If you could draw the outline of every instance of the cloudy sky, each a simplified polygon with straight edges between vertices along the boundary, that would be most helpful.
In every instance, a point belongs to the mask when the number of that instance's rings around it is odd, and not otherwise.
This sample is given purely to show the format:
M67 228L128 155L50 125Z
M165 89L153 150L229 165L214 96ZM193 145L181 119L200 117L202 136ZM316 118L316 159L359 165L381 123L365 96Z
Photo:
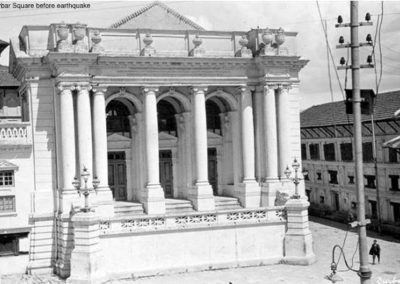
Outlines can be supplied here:
M164 1L167 5L196 22L208 30L241 30L245 31L258 27L283 28L288 31L297 31L297 54L311 61L302 71L300 76L302 96L301 108L303 109L319 103L330 102L332 98L329 86L328 66L326 44L318 11L316 1L182 1ZM78 1L74 3L91 3L91 9L68 10L36 9L22 10L0 8L0 39L7 41L11 37L17 36L23 25L48 24L62 21L75 23L79 21L94 27L107 27L119 19L141 8L150 2L128 1L102 1L96 2ZM385 1L383 7L383 22L381 30L382 62L383 66L382 81L380 88L380 92L400 89L400 1ZM347 57L344 49L337 50L335 46L341 34L349 41L349 29L345 28L339 29L335 28L336 19L339 14L343 16L345 22L349 21L350 2L342 1L319 1L322 18L327 20L328 32L328 41L332 48L333 57L337 65L341 56ZM370 12L375 26L360 28L360 40L364 40L369 32L374 38L377 18L381 11L381 2L373 1L360 1L359 6L360 21L364 19L365 12ZM375 88L375 74L373 69L363 69L361 73L362 79L362 88ZM331 76L333 91L333 100L339 100L343 98L339 88L338 81L335 72L335 66L331 63ZM367 55L371 53L371 48L362 48L360 60L365 63ZM7 49L0 60L0 64L8 65L8 54ZM339 80L344 86L344 71L338 71ZM350 78L346 86L351 87ZM48 3L58 3L55 1L44 1ZM30 2L33 3L43 3L43 1ZM380 70L378 60L378 76ZM3 1L0 3L13 3Z

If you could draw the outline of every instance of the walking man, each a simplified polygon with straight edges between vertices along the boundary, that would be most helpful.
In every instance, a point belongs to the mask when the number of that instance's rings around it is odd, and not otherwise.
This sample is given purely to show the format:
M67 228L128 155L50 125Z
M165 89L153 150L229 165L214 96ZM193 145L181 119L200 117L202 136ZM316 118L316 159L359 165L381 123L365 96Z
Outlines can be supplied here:
M378 263L380 263L380 247L378 243L377 244L377 240L374 240L369 252L370 256L371 254L373 258L373 264L375 264L375 259L377 256L378 260Z

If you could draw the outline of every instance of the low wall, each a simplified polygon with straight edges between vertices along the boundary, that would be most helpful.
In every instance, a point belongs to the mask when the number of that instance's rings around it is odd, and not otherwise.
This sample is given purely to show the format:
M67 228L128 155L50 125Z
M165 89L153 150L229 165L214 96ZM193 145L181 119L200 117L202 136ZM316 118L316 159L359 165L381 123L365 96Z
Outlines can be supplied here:
M131 219L115 219L101 222L100 244L102 253L101 270L113 278L134 277L176 272L259 265L277 263L283 259L283 245L285 233L286 222L280 208L266 209L259 208L255 210L241 210L196 214L181 216L153 217L146 217Z

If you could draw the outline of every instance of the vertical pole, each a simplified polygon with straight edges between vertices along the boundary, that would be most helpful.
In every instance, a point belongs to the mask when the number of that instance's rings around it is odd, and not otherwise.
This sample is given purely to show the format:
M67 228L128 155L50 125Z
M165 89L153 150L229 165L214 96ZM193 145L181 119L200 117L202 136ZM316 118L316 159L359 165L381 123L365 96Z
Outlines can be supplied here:
M365 202L363 176L362 145L361 116L361 110L360 106L361 102L360 93L360 76L359 53L358 28L359 25L358 20L358 1L351 1L351 47L352 69L352 91L354 123L355 162L356 174L356 182L358 203L359 239L360 275L360 282L370 284L371 271L368 264L368 252L366 235L365 212Z
M378 228L378 232L381 233L381 217L380 198L379 185L378 170L377 151L376 152L377 143L375 133L374 120L374 116L375 115L371 114L372 138L373 140L372 146L373 144L373 149L374 169L375 173L376 193L377 210Z

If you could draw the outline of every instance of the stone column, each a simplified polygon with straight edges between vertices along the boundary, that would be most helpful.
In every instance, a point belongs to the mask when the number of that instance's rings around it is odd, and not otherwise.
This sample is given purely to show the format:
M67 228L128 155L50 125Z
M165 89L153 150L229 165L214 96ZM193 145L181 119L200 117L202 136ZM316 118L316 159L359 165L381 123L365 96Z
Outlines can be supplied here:
M92 185L93 171L93 163L92 140L92 127L91 108L89 91L92 87L88 84L81 84L76 87L78 92L77 97L77 117L78 139L78 151L79 171L79 175L85 166L90 174L88 178L88 186L91 187Z
M60 83L58 86L60 107L59 121L60 125L60 140L63 143L59 143L61 156L61 179L60 190L61 188L60 197L60 211L63 212L68 213L71 208L73 200L77 203L78 199L77 192L72 183L76 174L75 138L74 116L73 97L72 92L75 88L73 85Z
M304 199L290 199L286 202L285 206L287 213L287 230L285 236L285 255L283 260L285 263L297 265L308 265L315 262L316 258L313 251L313 244L311 231L309 230L308 211L309 202Z
M186 174L185 178L184 187L186 191L182 193L182 197L190 199L188 197L190 189L193 185L192 181L193 179L193 165L192 160L193 162L192 151L192 112L183 112L182 115L184 120L183 122L184 132L180 139L183 139L184 146L182 160L183 166L185 170Z
M276 110L275 91L274 86L269 85L265 85L262 99L263 119L264 147L265 170L262 188L262 198L261 202L262 206L274 206L275 202L277 187L279 186L278 171L278 151L277 128Z
M158 88L152 87L143 87L144 105L144 122L145 150L146 172L146 186L141 195L142 196L141 200L144 204L145 209L148 214L165 214L165 203L164 192L160 184L159 177L159 150L158 127L157 109L156 92L158 92Z
M178 174L178 156L179 158L178 150L177 148L173 148L171 149L172 159L172 163L173 181L173 189L172 187L173 193L173 198L178 198L179 194L179 177L181 173L180 171Z
M107 278L102 267L102 261L100 241L99 218L95 213L90 212L88 213L77 213L72 217L74 240L74 247L71 256L71 267L70 276L66 282L67 284L90 283L102 283L107 280Z
M105 98L106 87L93 87L93 111L92 115L93 129L93 175L99 179L100 183L97 189L96 200L97 207L96 211L101 215L113 215L114 211L112 194L108 184L108 162L107 139L106 113Z
M194 136L193 134L195 153L195 184L190 193L189 198L193 203L196 210L200 211L215 210L215 205L212 188L208 181L208 158L207 135L205 100L205 93L208 89L202 85L198 87L193 87L192 90L193 94L192 99L193 104Z
M289 98L289 86L285 86L279 85L277 92L277 99L278 103L277 104L278 112L277 116L278 132L278 166L278 175L284 179L284 171L287 166L292 164L291 149L290 119Z
M247 87L240 87L241 97L241 134L242 146L243 174L242 172L243 179L240 185L240 191L238 196L243 207L248 208L260 207L260 188L255 179L255 154L254 131L253 109L252 104L252 95L250 89Z

